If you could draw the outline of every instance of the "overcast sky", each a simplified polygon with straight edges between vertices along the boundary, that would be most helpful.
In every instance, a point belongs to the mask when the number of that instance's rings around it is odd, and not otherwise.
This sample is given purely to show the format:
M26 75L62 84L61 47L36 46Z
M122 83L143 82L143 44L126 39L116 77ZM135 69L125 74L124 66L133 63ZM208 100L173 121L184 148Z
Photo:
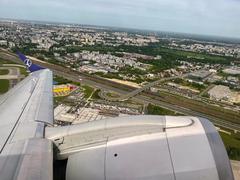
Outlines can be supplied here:
M0 18L8 18L34 20L76 23L83 24L98 25L122 27L177 32L181 32L199 34L216 35L221 36L236 37L240 38L240 0L0 0Z

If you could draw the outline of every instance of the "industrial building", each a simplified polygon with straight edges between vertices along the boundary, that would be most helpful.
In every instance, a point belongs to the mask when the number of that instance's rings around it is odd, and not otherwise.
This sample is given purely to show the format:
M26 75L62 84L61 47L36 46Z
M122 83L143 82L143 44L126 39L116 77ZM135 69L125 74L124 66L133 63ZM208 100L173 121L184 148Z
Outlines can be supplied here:
M188 75L190 76L188 76L190 79L202 81L208 77L212 74L210 71L202 70L200 71L194 72Z
M224 73L232 75L240 75L240 67L233 67L231 68L227 68L223 70Z

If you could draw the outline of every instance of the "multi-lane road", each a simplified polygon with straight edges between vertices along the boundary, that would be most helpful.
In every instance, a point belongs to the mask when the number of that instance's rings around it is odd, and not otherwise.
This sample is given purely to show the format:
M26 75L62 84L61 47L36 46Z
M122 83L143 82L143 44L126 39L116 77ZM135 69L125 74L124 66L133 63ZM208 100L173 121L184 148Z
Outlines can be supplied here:
M182 113L186 115L195 116L206 118L210 120L216 125L230 129L235 130L240 132L240 124L233 123L219 118L212 115L206 114L191 110L186 108L161 101L161 98L155 95L149 95L146 93L139 94L137 93L142 92L146 88L150 88L146 86L145 88L140 90L136 90L136 88L127 85L119 84L120 83L110 81L103 78L98 77L86 74L85 73L75 72L68 68L44 62L39 60L35 58L32 58L33 62L42 66L50 69L57 75L63 77L72 81L79 82L83 84L87 84L100 89L108 91L113 91L118 93L122 95L130 94L133 100L144 102L145 104L150 103L166 108L172 110ZM8 52L4 52L5 56L7 59L11 59L13 61L18 61L16 56L13 54ZM154 83L158 83L160 82L156 82ZM149 84L150 86L153 84ZM133 94L134 96L133 98L132 96Z
M128 100L128 99L133 97L144 91L149 89L150 88L159 84L165 81L174 80L172 79L180 78L179 76L175 76L175 77L164 78L153 82L151 82L147 84L140 88L137 88L137 89L130 92L121 96L116 98L112 97L108 97L108 100L111 101L123 101Z

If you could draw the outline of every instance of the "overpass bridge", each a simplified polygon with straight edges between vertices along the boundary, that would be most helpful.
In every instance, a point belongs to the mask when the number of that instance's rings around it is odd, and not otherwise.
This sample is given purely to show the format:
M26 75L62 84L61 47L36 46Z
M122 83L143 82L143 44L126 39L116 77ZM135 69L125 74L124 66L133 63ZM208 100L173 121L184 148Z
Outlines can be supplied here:
M184 74L186 75L178 76L177 76L165 78L152 82L149 83L140 88L138 88L135 90L120 97L109 97L103 94L100 95L102 95L104 99L111 101L123 101L127 100L132 97L133 97L142 92L148 89L161 83L165 81L173 80L173 79L186 77L189 74Z

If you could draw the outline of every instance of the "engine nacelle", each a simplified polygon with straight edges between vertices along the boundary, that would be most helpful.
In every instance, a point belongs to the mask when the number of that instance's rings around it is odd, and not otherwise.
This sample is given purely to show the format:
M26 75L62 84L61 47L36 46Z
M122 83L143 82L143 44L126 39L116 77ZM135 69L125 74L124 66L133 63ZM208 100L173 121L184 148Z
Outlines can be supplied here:
M72 130L73 134L69 134L64 137L64 142L58 146L60 151L59 158L68 158L66 173L66 180L147 180L233 180L233 176L230 164L225 148L219 135L214 126L207 120L194 117L132 116L112 119L108 119L101 122L93 122L93 124L77 125L81 130L76 134L75 126ZM90 127L93 127L92 131Z

